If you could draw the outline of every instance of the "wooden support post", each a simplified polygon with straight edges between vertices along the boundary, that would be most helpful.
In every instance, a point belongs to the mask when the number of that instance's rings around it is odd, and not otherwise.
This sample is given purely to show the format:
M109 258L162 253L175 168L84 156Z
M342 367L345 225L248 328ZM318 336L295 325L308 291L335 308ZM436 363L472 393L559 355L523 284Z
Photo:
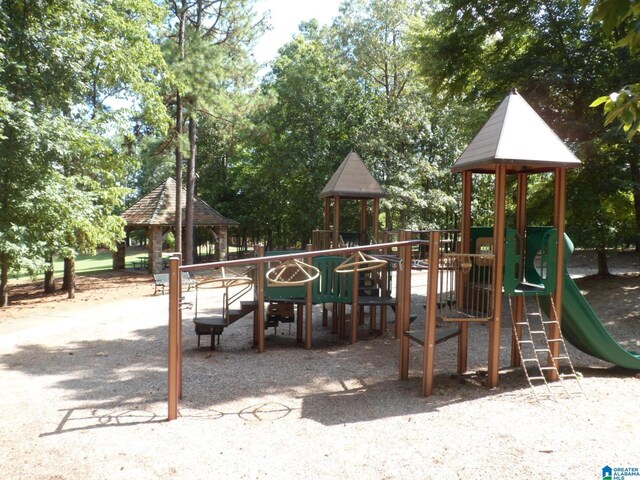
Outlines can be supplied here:
M397 307L395 317L396 317L395 328L395 335L397 339L401 339L403 335L402 326L400 319L402 318L402 313L403 303L401 299L401 293L403 290L404 277L402 273L407 267L407 264L400 263L396 275L396 295ZM400 231L397 239L401 242L403 238L411 238L408 235L405 237L404 231ZM405 247L401 247L399 253L402 260L404 257L404 251ZM411 254L411 247L408 247L409 255ZM409 261L411 263L411 257Z
M528 187L527 182L528 177L526 173L518 174L516 217L516 226L522 242L526 242L526 212L527 190ZM515 324L515 334L512 328L511 361L511 367L518 367L521 363L517 338L522 338L522 325L518 325L522 320L523 309L524 305L524 297L518 294L513 300L512 320ZM524 257L521 264L520 278L522 281L524 274Z
M553 296L555 307L550 313L552 320L558 320L558 325L551 324L549 335L549 339L558 339L561 335L561 329L564 286L564 277L565 241L564 237L565 233L566 211L566 168L557 168L555 171L555 180L554 225L558 233L556 283L556 290ZM556 357L559 355L560 347L559 342L551 342L549 364L553 361L551 356ZM559 380L555 371L549 371L549 380L554 381Z
M340 197L335 195L334 199L333 232L333 243L332 248L339 248L339 240L340 232L339 234L340 222Z
M360 236L360 245L364 245L368 244L367 239L368 224L367 219L367 199L361 199L361 213Z
M398 273L399 280L399 286L397 293L398 306L396 316L396 322L398 329L397 335L400 340L400 379L404 380L408 379L410 340L404 333L409 329L410 322L411 280L411 266L412 258L410 245L401 247L401 259L402 257L401 269ZM400 241L411 240L411 234L407 231L400 231Z
M169 314L168 337L168 420L175 420L178 415L178 401L180 388L179 383L179 356L180 302L180 271L179 273L180 259L177 257L172 257L169 262L170 266L169 277Z
M359 310L358 306L359 288L359 271L356 265L353 272L352 293L351 316L351 326L350 343L354 345L357 341L357 334L359 323Z
M372 225L372 229L373 239L375 243L379 243L379 212L380 198L373 198L374 205L373 203Z
M324 214L324 228L325 232L330 230L331 222L331 212L330 197L325 197ZM324 249L328 248L328 245L324 245L323 248Z
M471 225L472 221L471 214L472 192L472 171L463 171L462 204L461 233L461 253L475 253L471 251ZM458 347L457 368L458 374L466 373L468 360L468 338L469 326L468 322L462 322L459 324L460 334L458 337Z
M304 305L300 304L296 304L296 341L301 343L303 340L303 333Z
M423 396L428 396L432 394L434 379L434 372L436 333L437 301L438 271L440 243L440 232L436 231L430 232L429 247L429 262L428 279L426 297L426 315L424 344L423 363L423 385L422 390Z
M259 261L257 267L257 321L258 343L258 353L263 353L265 349L265 335L264 331L265 313L265 282L266 278L265 271L265 264L263 261ZM256 248L256 253L258 257L264 257L265 253L265 249L264 245L258 245Z
M506 165L499 165L496 168L495 185L494 228L494 242L495 264L493 284L493 318L489 323L489 345L488 368L488 386L491 388L497 387L499 380L500 352L500 337L502 306L502 292L504 273L504 256L506 192Z
M312 328L313 298L313 282L308 282L306 286L306 312L305 317L306 321L305 332L305 349L312 349ZM306 251L310 253L313 249L313 245L307 245ZM307 262L309 265L313 265L313 257L308 257Z

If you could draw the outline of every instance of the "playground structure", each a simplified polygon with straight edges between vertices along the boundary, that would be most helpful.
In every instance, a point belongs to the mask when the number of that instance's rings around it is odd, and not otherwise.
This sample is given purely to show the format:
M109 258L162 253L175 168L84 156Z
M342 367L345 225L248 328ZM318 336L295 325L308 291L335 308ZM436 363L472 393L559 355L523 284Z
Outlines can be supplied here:
M573 248L565 234L566 169L580 167L580 162L515 91L507 96L455 164L453 170L463 175L461 234L436 231L428 232L428 240L414 240L410 231L400 231L398 241L352 247L314 250L310 245L305 252L266 254L264 247L258 246L255 258L182 267L179 255L170 259L169 334L169 420L177 418L178 399L182 397L181 273L207 269L254 266L252 280L255 293L253 342L259 353L265 350L265 303L270 300L298 306L298 340L304 328L304 348L312 348L311 324L313 303L332 303L334 327L342 333L345 328L344 306L351 303L351 343L356 342L362 298L359 286L361 271L369 269L384 272L387 260L382 256L394 249L397 254L396 297L376 301L396 308L396 336L400 341L400 379L408 378L410 341L424 345L423 370L423 395L428 396L433 392L435 348L437 343L454 338L458 340L457 373L466 373L470 322L486 323L489 333L487 383L490 388L498 385L503 294L509 297L513 328L511 366L534 364L538 375L527 374L530 383L540 380L548 387L554 381L577 377L566 352L562 332L580 350L628 368L640 369L640 356L622 349L608 334L566 273L566 261ZM553 227L537 228L526 227L527 175L553 172L555 185ZM491 174L495 176L494 225L483 230L471 228L472 174ZM428 275L425 330L410 330L412 253L414 247L426 249L429 258L416 265ZM506 175L517 176L517 202L514 228L506 228ZM333 231L325 218L324 238L330 232L330 247L339 245L339 199L334 209ZM541 325L533 327L527 299L537 302ZM222 327L229 325L233 315L228 307ZM436 331L438 321L451 325ZM560 369L564 361L569 364L570 373ZM325 215L330 215L328 199L325 204ZM366 219L366 209L363 205L361 218ZM381 319L381 331L387 329ZM323 308L323 324L327 318Z

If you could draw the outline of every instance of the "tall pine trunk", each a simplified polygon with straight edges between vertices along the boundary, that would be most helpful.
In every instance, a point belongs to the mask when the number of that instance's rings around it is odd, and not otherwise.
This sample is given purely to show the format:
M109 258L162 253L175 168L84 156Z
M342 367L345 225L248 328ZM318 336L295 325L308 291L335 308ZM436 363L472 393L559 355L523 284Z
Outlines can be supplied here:
M182 126L183 121L182 118L183 109L182 98L180 92L177 92L176 103L176 133L178 137L178 142L175 150L176 166L176 195L174 232L175 238L175 250L181 253L183 244L182 239L182 182L182 154L180 142L181 142Z
M189 137L190 153L187 164L186 189L186 202L185 225L185 235L184 264L190 264L194 262L194 200L195 194L196 168L197 138L197 123L193 115L189 115Z
M182 228L182 161L181 138L183 130L183 100L182 95L178 89L176 92L176 119L175 126L177 138L177 143L175 152L176 162L176 198L174 231L175 239L175 250L184 253L183 247ZM187 0L182 0L182 5L178 21L178 43L180 54L180 61L185 60L186 34L188 6Z

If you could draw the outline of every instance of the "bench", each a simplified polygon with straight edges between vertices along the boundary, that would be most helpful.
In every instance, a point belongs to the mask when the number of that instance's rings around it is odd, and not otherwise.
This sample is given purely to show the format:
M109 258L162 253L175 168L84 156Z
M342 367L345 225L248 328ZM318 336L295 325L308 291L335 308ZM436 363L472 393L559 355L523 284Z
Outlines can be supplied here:
M153 274L155 286L154 294L155 296L159 288L164 296L164 289L169 287L169 274ZM191 278L189 272L182 272L181 277L183 290L186 286L187 292L197 283L195 279Z

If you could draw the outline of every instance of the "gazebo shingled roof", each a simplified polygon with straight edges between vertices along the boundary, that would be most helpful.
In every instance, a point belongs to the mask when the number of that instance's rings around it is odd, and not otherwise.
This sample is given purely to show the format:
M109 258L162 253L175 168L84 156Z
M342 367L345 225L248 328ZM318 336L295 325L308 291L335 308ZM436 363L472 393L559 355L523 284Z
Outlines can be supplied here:
M129 226L161 226L174 227L175 221L176 181L172 178L168 178L164 183L145 196L121 214ZM236 226L240 223L223 216L205 202L196 197L194 205L194 226ZM186 191L182 188L182 209L186 209Z
M558 167L571 168L581 167L581 162L535 111L514 89L503 101L458 159L452 168L453 172L467 171L493 173L497 165L507 165L507 173L551 171Z
M322 198L333 197L338 196L342 198L366 198L371 199L384 197L385 193L377 181L371 174L358 154L352 150L334 173L319 195Z

